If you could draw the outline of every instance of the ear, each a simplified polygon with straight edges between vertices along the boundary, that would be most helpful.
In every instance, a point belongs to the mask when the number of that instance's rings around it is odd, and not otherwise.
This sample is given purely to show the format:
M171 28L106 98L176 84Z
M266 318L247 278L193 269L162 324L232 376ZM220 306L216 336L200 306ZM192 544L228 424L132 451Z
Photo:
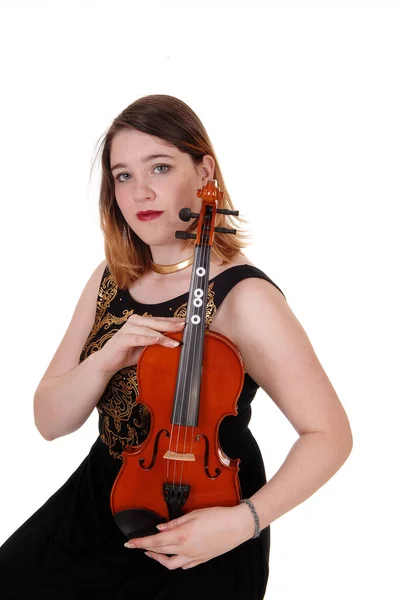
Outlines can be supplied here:
M215 161L214 159L211 155L207 154L203 157L202 162L201 166L200 164L199 171L203 182L204 182L208 179L213 179L214 178L215 168Z

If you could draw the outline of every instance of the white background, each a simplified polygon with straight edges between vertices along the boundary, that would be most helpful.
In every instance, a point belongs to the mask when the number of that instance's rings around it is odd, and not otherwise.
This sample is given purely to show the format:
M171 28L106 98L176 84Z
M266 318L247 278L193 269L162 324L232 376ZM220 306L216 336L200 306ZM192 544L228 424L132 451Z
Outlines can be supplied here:
M56 491L84 459L97 435L97 411L76 433L47 443L33 425L33 393L64 334L85 283L104 255L98 215L98 171L89 176L98 141L120 111L142 95L165 92L187 102L202 120L212 140L234 205L251 223L254 244L245 253L283 289L290 306L307 333L350 418L355 446L343 468L308 500L271 524L270 576L266 596L268 600L396 597L396 401L397 288L396 284L397 224L392 215L397 199L398 95L397 91L398 13L395 1L199 2L48 2L8 0L0 7L1 94L0 98L1 158L1 433L0 440L1 482L0 545ZM253 403L252 430L262 450L268 478L277 471L298 435L268 396L260 388Z

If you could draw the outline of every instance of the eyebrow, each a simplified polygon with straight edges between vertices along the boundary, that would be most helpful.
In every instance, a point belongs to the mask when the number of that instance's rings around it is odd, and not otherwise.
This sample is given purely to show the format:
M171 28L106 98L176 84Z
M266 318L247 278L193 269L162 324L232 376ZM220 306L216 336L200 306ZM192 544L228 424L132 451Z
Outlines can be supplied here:
M151 154L141 159L141 162L144 163L148 162L151 160L159 158L167 158L174 159L174 157L166 154ZM118 163L111 167L111 171L115 170L115 169L120 167L123 168L128 168L128 165L123 163Z

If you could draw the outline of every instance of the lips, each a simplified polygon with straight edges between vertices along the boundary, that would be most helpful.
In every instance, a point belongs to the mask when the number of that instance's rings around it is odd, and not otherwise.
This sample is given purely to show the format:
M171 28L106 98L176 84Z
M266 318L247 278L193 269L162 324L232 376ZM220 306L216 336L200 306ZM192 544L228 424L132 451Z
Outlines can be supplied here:
M151 211L141 211L137 213L137 216L148 216L154 214L162 214L163 211L155 211L149 210Z
M137 213L137 218L142 221L149 221L155 219L159 217L163 214L164 211L139 211L141 212Z

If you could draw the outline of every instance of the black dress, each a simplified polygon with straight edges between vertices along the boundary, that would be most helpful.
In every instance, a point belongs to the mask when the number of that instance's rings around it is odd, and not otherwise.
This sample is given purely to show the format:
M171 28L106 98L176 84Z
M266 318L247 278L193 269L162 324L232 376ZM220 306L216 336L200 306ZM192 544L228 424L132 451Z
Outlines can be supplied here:
M263 529L259 538L249 540L230 551L189 569L168 569L138 549L128 549L123 546L126 539L116 526L110 507L110 492L122 463L121 455L126 444L137 445L145 439L150 429L149 414L144 405L136 403L137 389L136 365L119 370L109 382L97 405L99 416L99 434L86 457L61 488L54 494L0 546L0 597L4 600L63 600L88 599L170 600L178 595L183 600L261 600L264 596L269 574L270 527ZM128 290L119 289L106 266L100 285L94 326L81 352L80 362L102 347L134 312L149 316L186 316L188 293L158 304L142 304L134 300ZM260 448L248 427L251 416L251 404L259 385L245 372L244 384L238 403L238 415L224 417L219 430L220 445L229 458L241 458L239 474L242 498L250 497L267 482ZM248 277L260 277L280 288L259 269L250 265L237 265L224 271L209 281L206 317L206 329L224 298L235 284Z

